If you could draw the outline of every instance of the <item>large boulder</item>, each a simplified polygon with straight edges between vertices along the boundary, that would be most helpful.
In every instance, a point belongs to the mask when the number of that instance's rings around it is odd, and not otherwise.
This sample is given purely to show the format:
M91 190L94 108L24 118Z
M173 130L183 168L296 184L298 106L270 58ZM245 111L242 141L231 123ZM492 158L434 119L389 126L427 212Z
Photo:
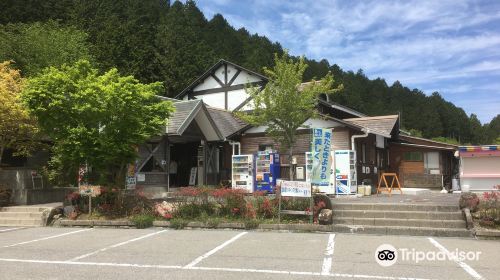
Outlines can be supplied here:
M333 211L330 209L322 209L319 214L318 216L318 220L319 224L326 225L332 224L333 222Z

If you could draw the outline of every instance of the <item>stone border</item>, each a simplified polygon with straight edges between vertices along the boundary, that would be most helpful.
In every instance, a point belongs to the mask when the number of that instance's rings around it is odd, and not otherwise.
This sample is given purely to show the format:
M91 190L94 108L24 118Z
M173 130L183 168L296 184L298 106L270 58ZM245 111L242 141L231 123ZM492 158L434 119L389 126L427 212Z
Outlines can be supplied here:
M476 228L475 233L476 238L481 239L500 239L500 230L481 230L477 229Z
M133 222L125 220L107 221L109 220L58 220L54 222L53 226L60 227L125 227L130 228L136 226ZM254 229L265 231L288 231L311 232L332 232L333 228L331 225L303 224L260 224ZM233 229L238 230L247 229L245 223L229 222L223 222L216 225L211 225L207 223L199 222L188 222L184 228L192 228L215 229L213 228L222 229ZM153 221L153 227L171 227L170 221Z

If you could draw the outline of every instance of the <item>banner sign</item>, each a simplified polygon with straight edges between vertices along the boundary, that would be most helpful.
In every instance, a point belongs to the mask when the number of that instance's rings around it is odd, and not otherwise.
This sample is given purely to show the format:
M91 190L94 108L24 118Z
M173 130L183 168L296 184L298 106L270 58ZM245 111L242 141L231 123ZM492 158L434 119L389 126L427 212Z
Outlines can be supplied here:
M312 149L312 155L313 159L311 179L311 184L319 186L329 186L330 181L331 165L331 159L330 155L332 135L332 129L318 128L313 128Z
M310 182L298 181L284 181L280 180L281 188L281 196L292 197L311 197L312 194L311 189L311 184Z

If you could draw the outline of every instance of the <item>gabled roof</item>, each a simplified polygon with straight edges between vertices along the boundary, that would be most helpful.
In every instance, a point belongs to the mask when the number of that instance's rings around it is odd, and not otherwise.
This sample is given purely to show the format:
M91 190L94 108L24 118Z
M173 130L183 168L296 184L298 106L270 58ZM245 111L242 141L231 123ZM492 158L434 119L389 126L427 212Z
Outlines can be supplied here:
M177 135L181 136L191 123L197 117L199 113L204 113L210 124L220 140L225 139L219 128L215 123L212 117L202 100L190 100L188 101L178 101L173 103L176 110L169 119L166 133L172 135Z
M235 116L229 111L213 107L207 106L207 108L212 118L224 137L227 138L241 131L245 128L249 127L249 125L240 119Z
M212 74L222 65L227 64L232 66L236 68L237 69L245 71L262 79L267 82L268 78L267 77L261 74L243 67L234 63L227 61L223 59L220 59L217 63L210 67L207 71L197 78L187 87L174 98L181 99L190 91Z
M355 118L343 119L347 122L361 127L367 129L370 133L377 134L383 136L387 138L391 138L391 134L395 127L398 122L399 116L397 115L389 115L385 116L381 116L367 117Z

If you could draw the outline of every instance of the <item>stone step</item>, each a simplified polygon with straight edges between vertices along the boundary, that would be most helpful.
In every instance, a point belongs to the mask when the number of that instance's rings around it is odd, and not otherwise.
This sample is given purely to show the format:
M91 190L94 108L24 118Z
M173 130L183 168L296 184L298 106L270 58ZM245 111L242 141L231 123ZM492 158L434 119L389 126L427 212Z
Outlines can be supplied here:
M404 219L419 219L442 220L463 220L463 215L461 211L449 212L440 212L418 211L414 211L372 210L352 210L334 209L333 214L334 218L337 217L367 218L381 218Z
M332 204L333 210L372 210L395 211L416 211L439 212L456 212L460 210L458 206L444 205L437 205L415 204L405 204L383 203L343 203L333 202Z
M0 226L44 226L43 223L42 219L29 219L23 218L25 219L15 218L8 218L0 217Z
M44 213L42 212L0 212L0 219L5 218L22 218L41 219L44 215Z
M443 228L421 227L409 227L387 226L359 226L343 224L337 224L333 226L333 232L346 233L368 234L389 235L398 235L421 236L428 236L451 237L472 237L472 232L468 230L464 229L452 228Z
M463 220L439 220L417 219L403 219L381 218L361 218L339 217L334 217L333 221L334 225L337 224L358 225L367 226L386 226L409 227L414 227L445 228L457 228L466 229L466 222Z
M0 207L0 212L42 212L46 210L50 210L52 208L48 207L39 207L21 206L11 206L7 207Z

